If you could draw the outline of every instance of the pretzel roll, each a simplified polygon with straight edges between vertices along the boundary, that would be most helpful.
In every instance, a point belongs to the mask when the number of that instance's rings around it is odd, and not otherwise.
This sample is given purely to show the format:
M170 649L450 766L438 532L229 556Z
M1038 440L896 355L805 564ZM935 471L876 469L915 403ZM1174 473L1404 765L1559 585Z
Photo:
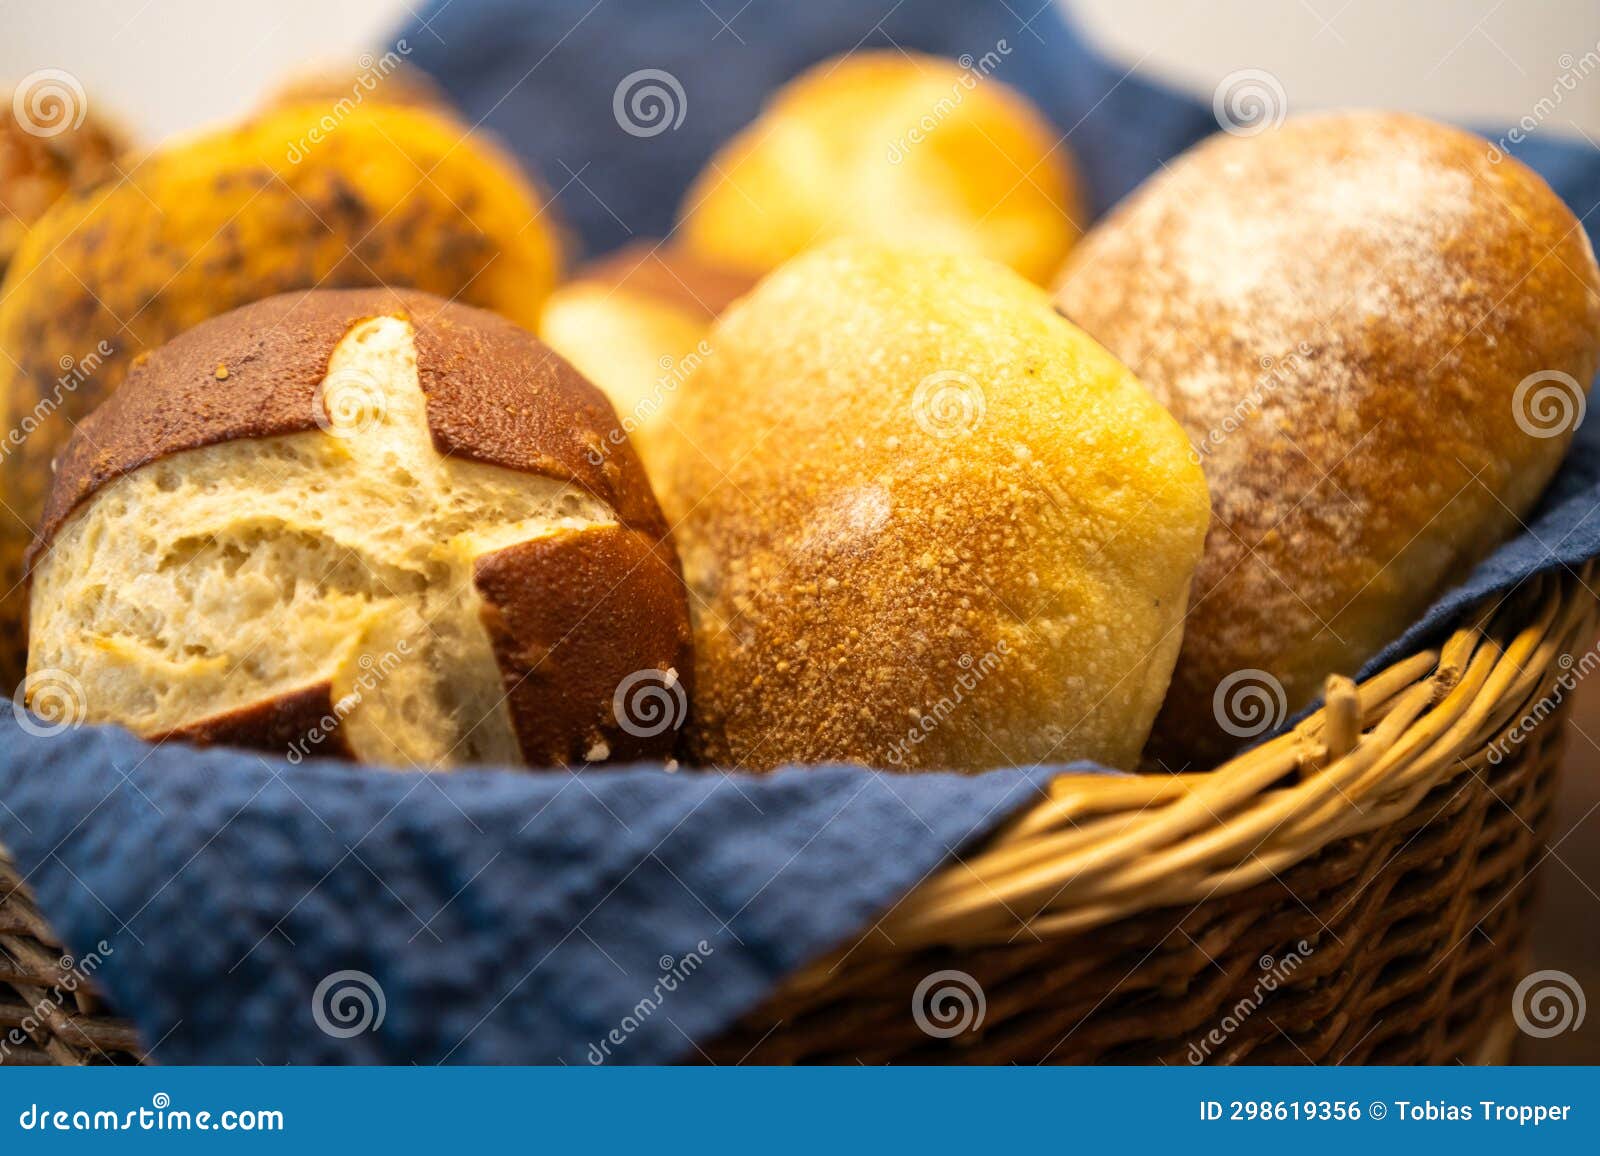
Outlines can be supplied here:
M1079 234L1083 211L1078 179L1067 147L1036 107L990 74L1003 60L996 52L967 66L936 57L887 50L860 52L820 63L778 91L759 117L718 152L684 197L680 237L689 250L721 264L761 274L813 245L839 236L940 248L997 259L1037 283L1047 281Z
M1207 472L1215 515L1173 686L1151 750L1174 769L1225 754L1314 699L1328 674L1352 674L1419 617L1431 600L1519 526L1561 461L1595 371L1600 343L1600 272L1582 226L1537 175L1470 134L1410 116L1364 112L1304 117L1256 137L1216 136L1156 177L1088 236L1066 265L1057 300L1061 310L1130 365L1185 427Z
M128 179L63 199L30 233L8 274L0 317L0 413L6 432L0 476L0 587L12 590L50 481L50 462L79 421L120 384L134 359L202 320L285 290L382 284L416 287L491 308L531 327L556 276L558 248L531 187L498 151L437 111L372 102L332 112L324 102L279 107L237 128L174 143L129 169ZM20 595L0 601L0 673L14 682L21 660Z
M618 436L627 435L654 476L657 439L682 382L709 350L708 333L713 318L754 282L750 276L716 267L659 242L638 242L582 268L548 299L540 323L540 337L606 393L622 419Z
M1118 361L1050 308L1047 294L1001 266L981 259L841 241L801 256L764 280L712 328L712 353L687 380L669 429L665 495L691 588L697 652L693 752L709 763L763 770L788 761L847 760L898 769L965 769L1089 758L1124 767L1135 762L1160 702L1181 637L1182 614L1208 520L1205 484L1180 429Z
M419 293L362 290L280 295L201 324L152 354L80 428L64 450L31 560L29 704L71 705L84 720L121 723L141 735L262 747L297 759L316 752L401 767L440 769L477 762L562 765L669 754L686 711L691 655L684 591L658 506L627 443L596 450L616 418L601 394L531 335L497 316Z

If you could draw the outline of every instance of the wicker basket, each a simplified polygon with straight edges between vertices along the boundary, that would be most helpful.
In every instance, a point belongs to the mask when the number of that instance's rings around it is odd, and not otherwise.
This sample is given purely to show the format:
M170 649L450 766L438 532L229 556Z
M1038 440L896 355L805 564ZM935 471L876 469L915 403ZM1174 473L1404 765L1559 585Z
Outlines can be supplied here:
M1501 1061L1509 1057L1511 993L1524 972L1537 869L1559 761L1569 669L1600 623L1592 567L1533 580L1433 650L1403 660L1363 683L1330 679L1325 707L1288 733L1204 775L1058 778L1048 799L1018 817L975 852L929 877L854 943L811 966L699 1055L708 1062L1062 1062L1431 1063ZM125 1062L138 1058L138 1039L84 984L64 995L61 949L3 856L0 860L0 1036L25 1024L32 1044L5 1048L0 1060L42 1063Z

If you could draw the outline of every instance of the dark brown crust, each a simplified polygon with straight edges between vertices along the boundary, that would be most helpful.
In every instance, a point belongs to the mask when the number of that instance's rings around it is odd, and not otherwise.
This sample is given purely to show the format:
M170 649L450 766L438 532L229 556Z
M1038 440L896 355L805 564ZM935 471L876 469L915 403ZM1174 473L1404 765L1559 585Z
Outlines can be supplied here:
M576 272L573 280L620 288L687 308L711 320L754 286L757 278L747 272L722 267L661 241L646 240L631 244L586 264Z
M625 523L659 540L667 528L631 445L605 447L604 436L618 424L613 410L599 391L533 335L497 315L420 292L364 289L284 293L196 325L133 366L124 384L81 424L60 456L37 537L27 555L28 567L75 508L107 483L160 457L231 440L305 432L316 427L315 394L336 345L356 322L379 315L406 316L416 329L420 377L435 447L442 453L574 483L610 504Z
M525 330L493 314L429 299L412 319L416 332L419 372L435 449L444 454L572 482L610 503L624 523L659 539L666 535L666 525L644 471L630 443L609 444L609 435L620 423L609 401L567 362Z
M692 640L678 564L670 546L618 525L565 532L521 543L476 559L473 578L484 600L483 618L504 678L513 726L527 762L533 766L582 764L597 740L606 743L609 761L670 756L686 716L692 666ZM668 691L670 722L659 734L631 733L620 724L613 700L632 674L675 669L682 695ZM652 731L656 717L640 715L635 731ZM647 673L643 685L664 685Z
M174 739L205 745L229 745L282 754L353 759L355 754L337 725L329 725L329 720L337 721L330 683L325 681L262 702L213 715L163 733L144 736L153 743Z

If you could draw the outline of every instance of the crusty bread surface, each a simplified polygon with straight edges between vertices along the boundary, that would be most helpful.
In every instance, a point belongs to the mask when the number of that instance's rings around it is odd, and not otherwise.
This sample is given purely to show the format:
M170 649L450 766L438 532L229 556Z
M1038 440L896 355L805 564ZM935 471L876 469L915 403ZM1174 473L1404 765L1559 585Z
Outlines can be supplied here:
M1093 757L1115 767L1134 764L1161 699L1181 639L1182 613L1208 519L1205 485L1180 430L1122 365L1051 309L1047 295L1004 267L981 259L838 241L784 266L723 315L711 333L712 353L686 381L669 431L663 497L683 556L697 638L692 751L714 764L763 770L789 761L847 760L894 769L979 768Z
M30 673L66 671L82 688L85 718L120 723L148 737L172 736L434 769L476 762L566 764L671 751L672 728L641 737L612 702L618 686L640 671L669 689L689 674L687 613L665 529L637 462L624 444L595 467L589 456L615 418L596 391L530 336L497 317L419 294L355 291L278 297L207 323L154 354L67 447L31 562Z
M762 274L815 244L842 237L940 248L994 258L1040 284L1049 279L1080 232L1084 203L1069 147L1037 109L993 75L994 56L964 68L956 61L896 50L864 51L821 62L779 90L758 118L720 149L684 196L678 237L686 250L724 266Z
M1291 119L1280 129L1249 138L1217 135L1156 176L1086 237L1067 262L1057 306L1131 367L1186 428L1209 479L1214 517L1171 690L1151 748L1163 765L1182 770L1221 757L1312 700L1332 673L1351 674L1416 620L1435 595L1519 526L1558 466L1582 409L1600 349L1600 274L1583 227L1535 173L1470 134L1406 115L1341 113Z
M33 86L17 91L0 91L0 277L5 271L27 232L61 196L73 189L86 188L115 173L115 158L127 146L121 130L90 112L83 94L71 90L47 73L38 76Z

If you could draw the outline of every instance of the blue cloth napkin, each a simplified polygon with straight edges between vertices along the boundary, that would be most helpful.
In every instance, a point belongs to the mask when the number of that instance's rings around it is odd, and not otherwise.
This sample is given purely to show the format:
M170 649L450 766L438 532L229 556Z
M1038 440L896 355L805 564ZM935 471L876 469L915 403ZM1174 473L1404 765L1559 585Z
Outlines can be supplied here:
M664 1062L692 1052L791 972L865 925L959 848L1036 795L1045 771L903 777L832 766L741 778L648 767L591 772L378 773L331 761L301 766L233 751L153 748L112 727L34 738L8 715L0 720L0 830L52 922L79 956L94 951L104 962L93 972L164 1063Z
M787 771L761 778L643 768L585 773L382 774L326 763L297 766L240 752L148 746L113 728L82 728L42 738L0 717L0 836L73 951L101 957L95 976L164 1062L657 1062L688 1057L807 961L852 936L917 882L1037 794L1051 771L1007 769L980 776L890 776L842 766ZM1003 50L999 78L1029 94L1068 136L1101 211L1168 159L1216 128L1208 105L1156 87L1093 55L1054 9L977 0L807 0L456 0L431 7L402 33L408 58L433 74L468 114L496 131L556 191L562 213L590 254L669 230L684 187L717 145L754 115L769 90L818 59L861 46L898 46L957 57ZM1536 572L1600 556L1600 431L1586 426L1532 526L1443 599L1397 647L1447 628L1468 601L1515 585ZM623 78L653 68L680 82L685 105L679 126L644 139L621 131L612 106ZM1518 150L1582 216L1600 202L1600 156L1542 140Z

